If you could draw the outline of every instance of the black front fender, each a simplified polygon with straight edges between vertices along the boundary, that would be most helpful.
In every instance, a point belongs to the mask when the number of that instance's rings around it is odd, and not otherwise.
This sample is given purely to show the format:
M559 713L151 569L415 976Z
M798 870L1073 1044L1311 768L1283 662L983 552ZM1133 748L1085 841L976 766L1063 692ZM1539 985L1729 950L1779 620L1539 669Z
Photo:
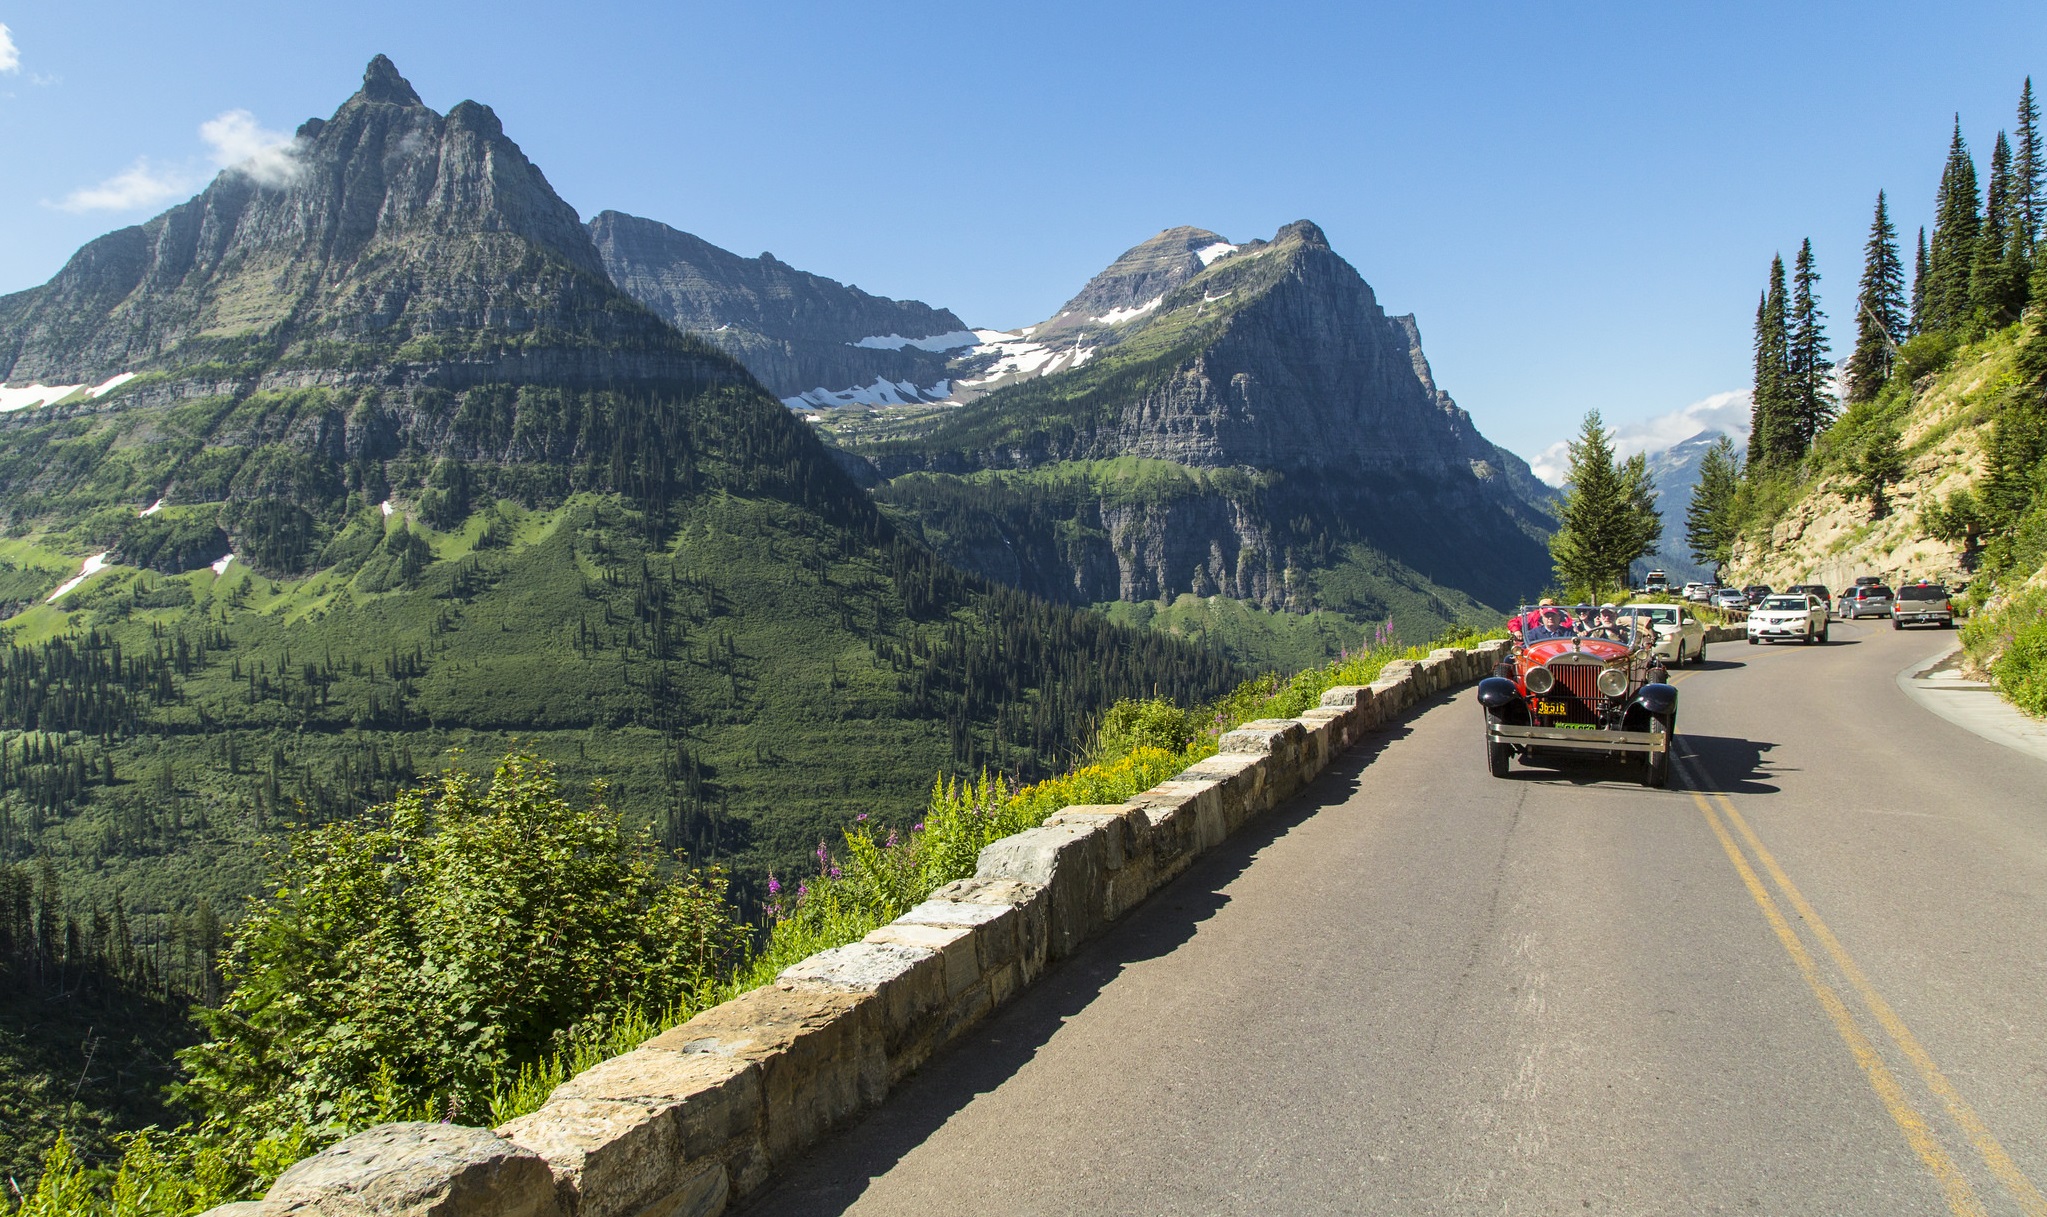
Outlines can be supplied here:
M1632 704L1639 706L1653 716L1667 717L1674 714L1677 704L1678 692L1671 684L1651 683L1639 687Z

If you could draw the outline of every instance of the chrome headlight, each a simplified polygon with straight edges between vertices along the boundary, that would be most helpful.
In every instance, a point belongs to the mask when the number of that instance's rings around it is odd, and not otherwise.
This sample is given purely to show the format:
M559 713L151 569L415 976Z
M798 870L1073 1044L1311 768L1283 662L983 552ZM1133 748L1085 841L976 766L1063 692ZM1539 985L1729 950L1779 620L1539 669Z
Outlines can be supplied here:
M1625 668L1614 667L1603 670L1599 675L1596 684L1600 692L1608 697L1619 697L1626 693L1629 682L1628 674Z
M1555 680L1554 676L1547 667L1537 666L1529 670L1525 677L1525 684L1529 693L1538 695L1546 693L1554 686Z

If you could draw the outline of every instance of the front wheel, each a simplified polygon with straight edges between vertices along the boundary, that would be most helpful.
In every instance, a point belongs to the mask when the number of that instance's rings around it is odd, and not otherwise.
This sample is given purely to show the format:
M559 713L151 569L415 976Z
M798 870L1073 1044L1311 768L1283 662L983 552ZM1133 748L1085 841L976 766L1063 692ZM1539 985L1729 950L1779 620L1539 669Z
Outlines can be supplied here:
M1823 626L1820 631L1818 638L1819 642L1825 645L1829 640L1829 630L1827 626Z
M1747 638L1748 645L1754 646L1759 644L1759 639L1754 635L1749 635Z
M1669 751L1674 735L1674 720L1667 722L1661 719L1652 721L1650 729L1652 733L1663 735L1665 746L1663 750L1645 754L1645 763L1641 778L1643 786L1651 788L1667 788L1669 778Z
M1508 776L1511 751L1511 745L1493 740L1491 736L1491 727L1494 721L1489 716L1486 740L1487 764L1490 775L1495 778L1504 778Z
M1706 658L1706 653L1705 646L1702 642L1700 649L1694 657L1694 661L1695 665L1703 665Z

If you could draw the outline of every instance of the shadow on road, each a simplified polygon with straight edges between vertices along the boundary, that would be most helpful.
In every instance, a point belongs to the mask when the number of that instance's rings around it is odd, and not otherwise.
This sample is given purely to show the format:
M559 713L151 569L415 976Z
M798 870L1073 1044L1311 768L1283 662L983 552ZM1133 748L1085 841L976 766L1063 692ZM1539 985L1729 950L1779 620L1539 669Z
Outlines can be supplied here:
M827 1217L845 1212L864 1192L870 1180L885 1173L979 1095L993 1090L1026 1065L1068 1018L1080 1012L1127 966L1170 953L1229 902L1222 889L1244 871L1264 848L1325 807L1348 799L1360 785L1362 770L1386 748L1412 732L1406 721L1374 733L1337 760L1301 794L1241 829L1112 928L1046 974L1011 1005L930 1060L879 1107L866 1112L788 1167L764 1192L735 1210L746 1217ZM1412 708L1410 719L1456 696L1445 693Z
M1680 732L1677 742L1678 753L1698 772L1702 774L1712 789L1725 793L1767 794L1778 792L1780 788L1774 783L1775 769L1765 756L1777 746L1773 743L1737 738L1699 735Z

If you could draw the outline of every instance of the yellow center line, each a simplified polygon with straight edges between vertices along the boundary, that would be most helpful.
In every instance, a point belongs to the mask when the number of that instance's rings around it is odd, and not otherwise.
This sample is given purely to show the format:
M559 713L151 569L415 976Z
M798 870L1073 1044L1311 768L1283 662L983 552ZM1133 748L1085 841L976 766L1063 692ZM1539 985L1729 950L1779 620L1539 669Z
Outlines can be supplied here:
M1942 1100L1951 1117L1973 1143L1984 1162L2028 1217L2047 1217L2047 1199L2015 1163L1992 1132L1954 1086L1794 884L1725 794L1713 789L1712 796L1777 885L1875 1017L1880 1026L1914 1066L1929 1089Z
M1820 974L1817 964L1731 836L1705 795L1695 789L1691 794L1756 903L1901 1132L1942 1189L1950 1211L1958 1217L1977 1217L1985 1213L1968 1181L1931 1132L1872 1043L1861 1031L1843 1000Z

